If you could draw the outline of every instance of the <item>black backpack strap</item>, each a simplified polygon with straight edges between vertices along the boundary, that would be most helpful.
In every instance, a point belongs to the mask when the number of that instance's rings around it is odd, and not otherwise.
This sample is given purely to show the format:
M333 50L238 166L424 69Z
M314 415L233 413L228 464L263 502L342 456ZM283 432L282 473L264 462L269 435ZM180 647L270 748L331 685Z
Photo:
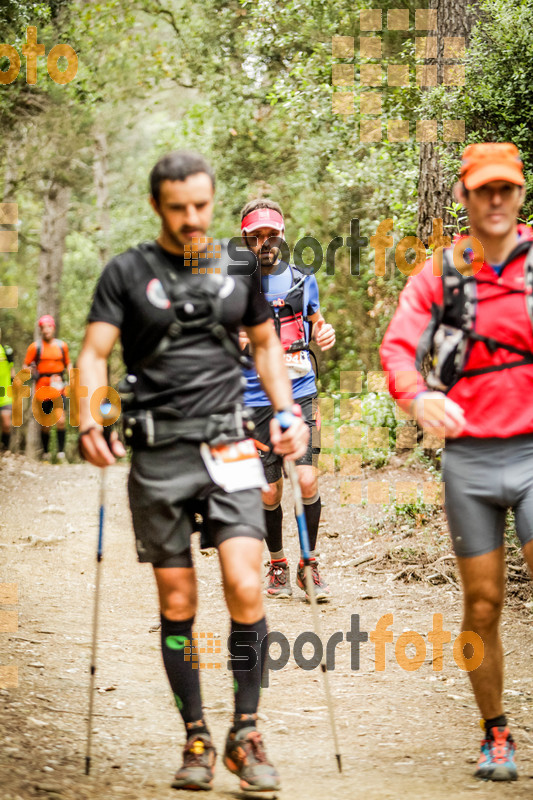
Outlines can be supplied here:
M62 352L64 368L66 369L67 364L66 349L66 345L64 341L62 340L58 340Z
M526 258L524 264L524 280L526 295L526 304L530 320L533 328L533 243L532 241Z
M443 303L441 323L459 328L466 332L473 329L475 322L477 299L476 281L475 276L463 276L456 267L453 260L453 248L446 248L443 252L443 271L442 275L443 293Z
M206 320L204 328L219 341L226 351L243 367L250 367L250 358L242 352L238 344L234 343L221 321L222 299L219 295L220 287L209 280L209 276L205 275L202 280L202 289L205 295L209 297L213 311L211 320ZM155 253L153 243L147 242L139 245L137 249L141 256L160 282L171 303L174 293L172 282L178 280L178 276L170 262L163 264L160 258ZM189 326L176 317L170 324L165 333L153 351L140 360L131 368L130 373L137 373L146 368L168 349L174 339L180 336Z
M465 331L471 341L484 343L492 355L499 349L504 349L509 352L522 356L520 360L513 361L498 365L494 365L472 369L465 369L461 372L461 376L470 377L520 366L533 363L533 352L501 341L495 338L482 335L477 333L471 329ZM533 327L533 241L529 248L524 264L525 299L530 321ZM511 293L523 293L522 290L511 290Z

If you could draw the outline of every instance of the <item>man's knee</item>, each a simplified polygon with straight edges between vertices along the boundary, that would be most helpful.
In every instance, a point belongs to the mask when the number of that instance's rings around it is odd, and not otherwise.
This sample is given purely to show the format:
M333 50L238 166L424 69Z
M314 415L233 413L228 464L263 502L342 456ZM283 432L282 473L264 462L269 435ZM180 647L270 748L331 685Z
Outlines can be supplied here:
M226 584L226 592L231 595L233 602L238 604L243 610L249 607L254 607L258 602L262 596L262 592L261 577L259 573L250 569L243 576L242 574L236 579Z
M307 499L310 498L318 499L318 480L316 476L305 475L300 478L300 484L303 497Z
M298 474L299 482L301 487L302 495L305 499L314 498L318 499L318 475L316 470L310 465L303 465L298 467Z
M263 507L267 510L273 510L280 504L282 497L282 484L280 480L279 482L269 484L267 489L263 490L262 497Z
M503 605L503 599L496 594L488 593L483 596L470 596L465 598L465 610L469 623L477 630L491 628L499 622Z
M197 602L196 591L180 589L175 589L166 593L160 597L160 606L161 612L167 619L174 620L179 620L188 619L196 613L196 608Z

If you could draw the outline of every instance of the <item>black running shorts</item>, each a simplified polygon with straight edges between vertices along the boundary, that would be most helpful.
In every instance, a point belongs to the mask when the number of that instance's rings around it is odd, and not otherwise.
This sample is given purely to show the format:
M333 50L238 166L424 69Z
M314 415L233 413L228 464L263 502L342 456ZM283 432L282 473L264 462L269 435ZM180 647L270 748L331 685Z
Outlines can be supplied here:
M257 406L249 408L255 425L253 435L256 440L269 449L267 450L258 449L264 469L266 479L268 483L274 483L281 478L283 457L273 452L270 437L270 422L273 418L274 412L271 406ZM320 450L320 413L316 396L311 396L295 400L301 407L303 417L309 429L309 441L307 450L303 457L296 461L296 465L311 465L317 467Z
M264 538L264 515L259 488L228 493L212 482L201 457L198 444L179 442L162 448L137 450L133 452L128 487L130 505L139 561L150 562L156 567L191 567L193 563L190 548L190 534L199 528L193 516L199 510L202 514L207 534L217 547L224 541L235 536L244 536L260 540Z
M522 546L533 539L533 435L527 434L504 439L467 437L447 441L443 457L443 478L445 485L445 505L454 551L458 557L469 557L481 555L499 548L503 542L507 509L511 508L514 512L516 531Z

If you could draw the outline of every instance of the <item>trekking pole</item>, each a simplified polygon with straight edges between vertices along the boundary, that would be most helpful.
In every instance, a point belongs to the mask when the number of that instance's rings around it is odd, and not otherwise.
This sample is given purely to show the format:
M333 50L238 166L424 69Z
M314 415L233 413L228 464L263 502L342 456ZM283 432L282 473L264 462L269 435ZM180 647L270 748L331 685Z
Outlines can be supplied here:
M295 463L284 458L285 468L289 477L294 495L295 510L300 544L302 555L307 593L310 599L315 633L322 643L322 635L319 614L310 562L310 552L309 539L302 499L301 489ZM332 697L330 689L326 658L322 647L322 656L320 666L323 677L327 706L334 745L335 756L337 761L338 771L342 772L341 754L338 742ZM283 430L289 427L284 424L280 413L277 417Z
M91 652L90 667L88 723L87 743L85 761L85 774L89 776L91 763L92 725L94 697L94 691L96 668L97 642L99 615L99 600L101 576L101 569L103 558L103 542L105 507L106 476L107 467L101 468L99 492L99 522L97 546L95 588L93 615ZM100 410L104 421L109 418L115 409L108 403L102 403ZM104 437L109 447L111 439L111 427L104 427Z
M94 603L93 614L89 691L88 729L86 755L85 758L85 774L89 776L91 761L92 726L96 665L99 601L101 575L101 568L103 557L103 540L105 505L105 496L106 476L107 468L101 468L99 496L99 526L97 547L96 570Z

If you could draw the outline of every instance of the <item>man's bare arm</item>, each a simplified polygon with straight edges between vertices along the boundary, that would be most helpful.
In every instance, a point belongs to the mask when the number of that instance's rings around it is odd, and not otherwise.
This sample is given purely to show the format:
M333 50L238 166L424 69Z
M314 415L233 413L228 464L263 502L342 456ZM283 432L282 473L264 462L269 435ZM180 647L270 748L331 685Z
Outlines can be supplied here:
M318 311L308 317L309 321L313 324L312 337L316 342L323 352L328 350L334 346L336 340L335 331L332 325L326 322L320 311Z
M246 328L246 333L252 345L255 365L262 384L275 410L291 409L293 402L291 384L284 361L284 352L271 319L259 325ZM309 435L307 427L301 418L296 417L294 423L282 434L277 420L272 420L270 433L274 451L292 460L302 457L306 449Z
M89 401L95 390L107 384L107 361L120 332L117 327L105 322L97 322L88 324L82 349L79 356L77 364L80 371L80 383L88 388L88 396L80 399L80 432L89 431L81 440L82 453L89 462L101 467L113 464L115 460L113 453L119 457L124 455L125 451L121 443L116 440L112 443L112 453L108 447L103 436L102 427L96 423L91 414Z
M275 331L272 320L268 320L257 326L245 328L246 332L253 349L253 355L256 369L258 373L263 387L270 400L273 407L277 410L288 408L293 404L291 384L284 361L284 352L280 341Z

